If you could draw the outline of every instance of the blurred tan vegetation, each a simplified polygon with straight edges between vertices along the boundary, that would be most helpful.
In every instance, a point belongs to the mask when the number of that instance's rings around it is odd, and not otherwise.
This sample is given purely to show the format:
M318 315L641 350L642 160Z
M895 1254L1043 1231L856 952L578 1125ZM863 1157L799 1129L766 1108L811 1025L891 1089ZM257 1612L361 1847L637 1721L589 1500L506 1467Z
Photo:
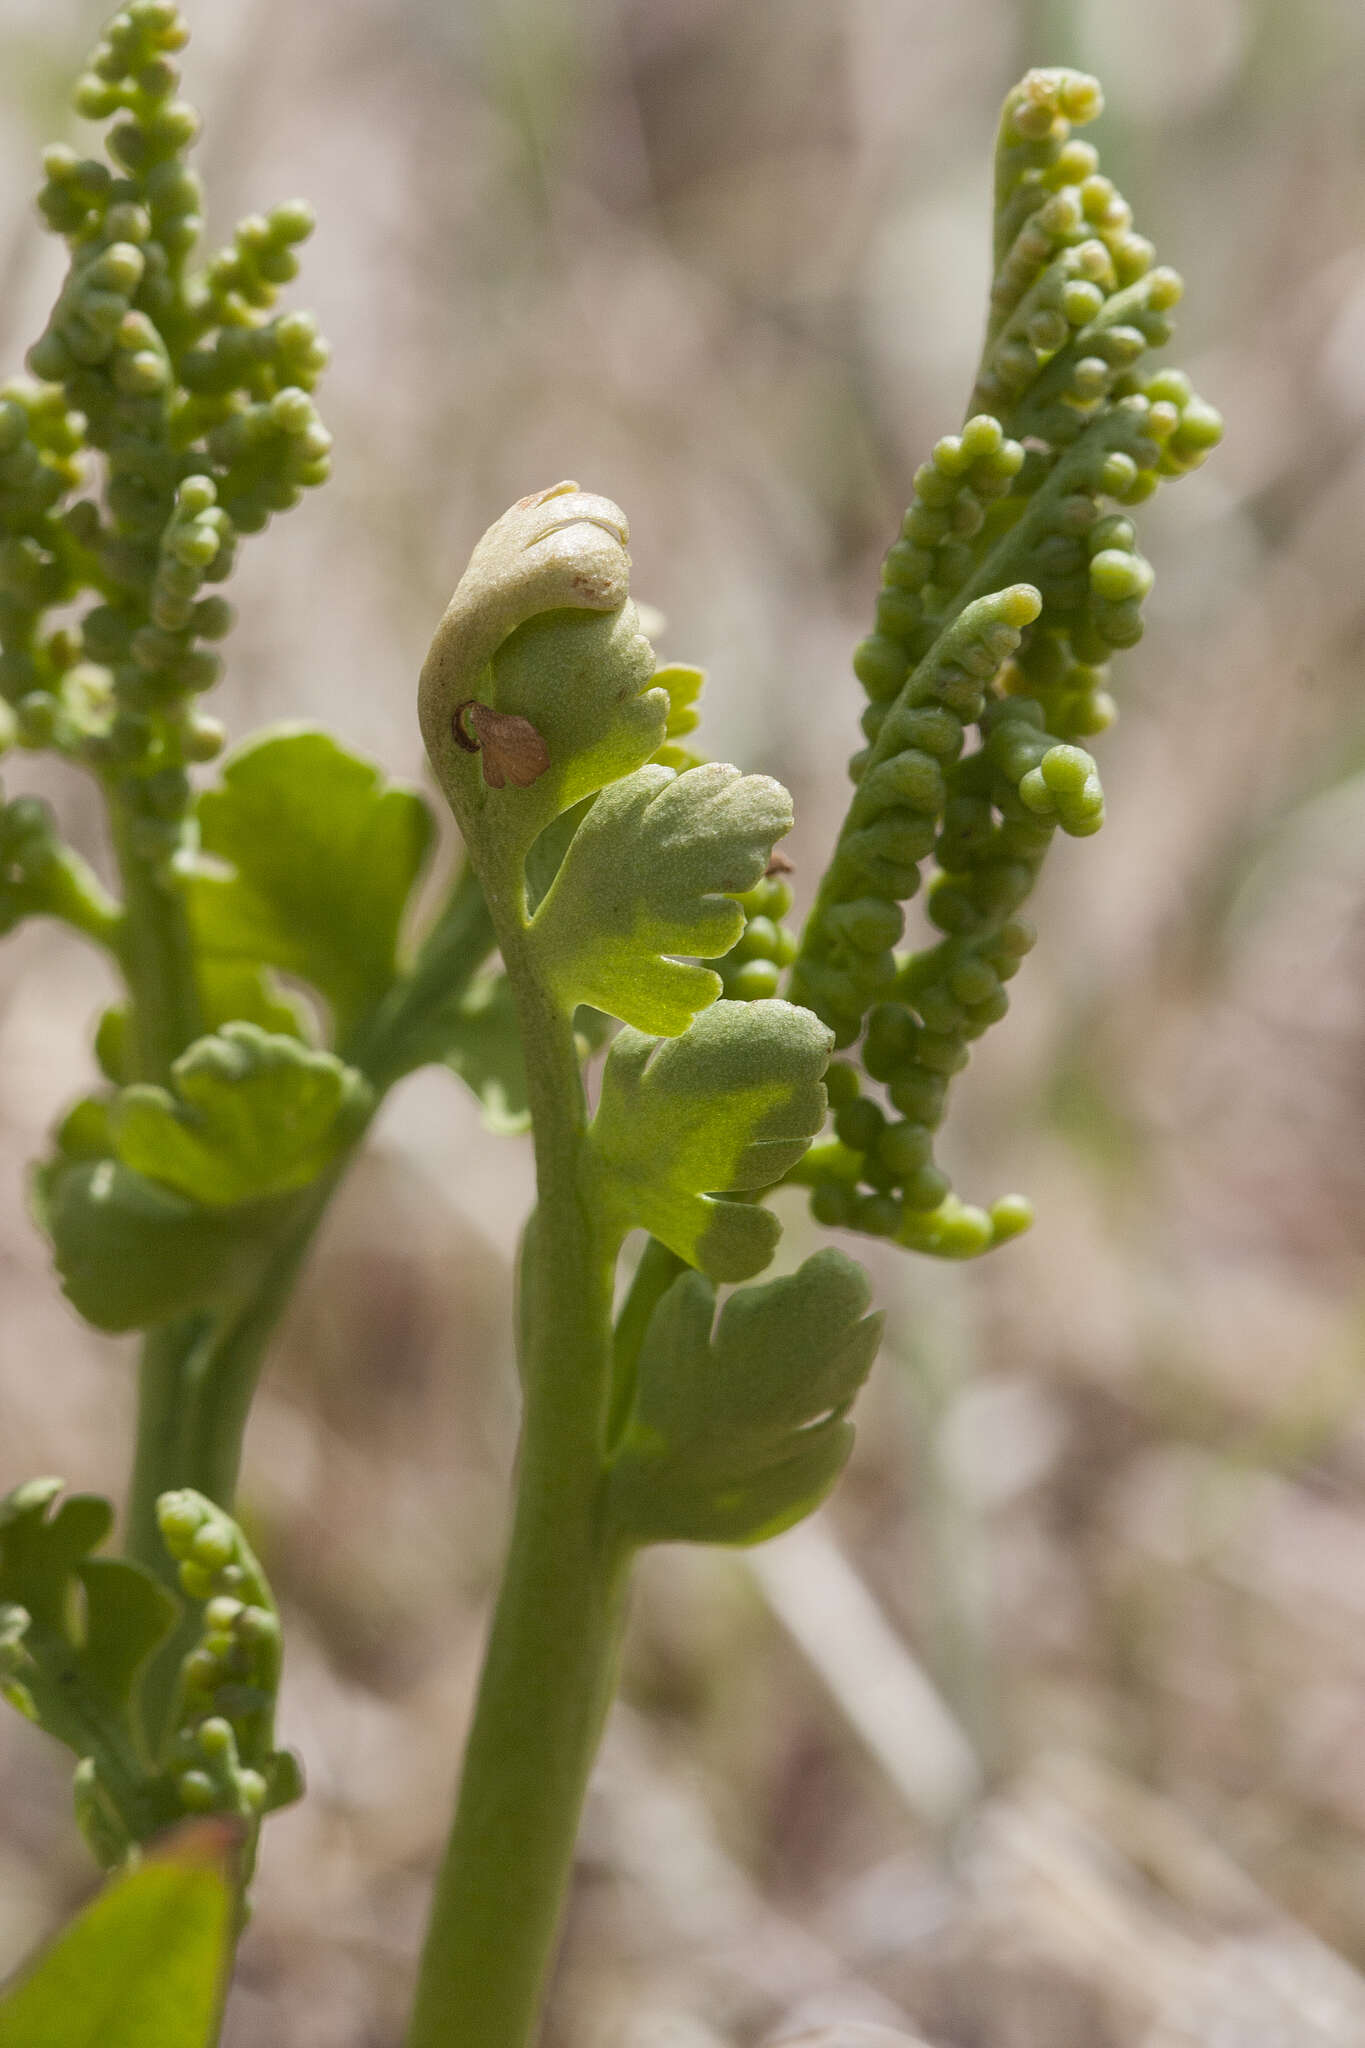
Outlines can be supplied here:
M809 887L842 807L860 697L847 668L914 465L961 416L987 289L989 157L998 100L1028 63L1078 61L1106 81L1105 162L1189 290L1174 356L1228 416L1226 448L1146 520L1159 579L1147 639L1117 670L1123 721L1101 747L1111 820L1098 842L1059 845L1037 908L1043 938L952 1114L953 1165L969 1199L1025 1186L1040 1210L1030 1238L962 1270L876 1256L890 1328L847 1481L819 1521L763 1553L656 1552L641 1571L622 1693L591 1800L548 2048L750 2048L836 2020L919 2032L937 2048L1342 2048L1365 2041L1365 1292L1365 714L1365 10L1345 0L222 0L192 7L188 89L204 110L212 227L297 190L320 214L301 289L336 348L321 404L337 439L336 480L247 555L222 710L235 734L277 717L324 721L405 777L423 776L412 698L421 652L472 540L512 497L571 474L631 514L637 590L667 614L666 652L709 666L707 746L794 787L798 881ZM405 1085L331 1220L273 1360L249 1438L245 1509L289 1609L283 1735L307 1756L310 1797L271 1825L228 2035L234 2048L393 2048L497 1566L516 1425L509 1338L510 1263L531 1180L525 1144L489 1138L456 1081L430 1072ZM0 952L0 1481L52 1470L85 1487L121 1488L132 1404L130 1346L91 1335L60 1303L22 1201L23 1166L85 1074L103 970L53 929L27 927ZM0 357L16 368L60 274L29 207L40 144L72 129L62 99L104 8L87 0L0 0ZM62 1757L11 1716L0 1724L0 1970L89 1884ZM73 838L100 854L88 793L20 761L8 781L51 793Z

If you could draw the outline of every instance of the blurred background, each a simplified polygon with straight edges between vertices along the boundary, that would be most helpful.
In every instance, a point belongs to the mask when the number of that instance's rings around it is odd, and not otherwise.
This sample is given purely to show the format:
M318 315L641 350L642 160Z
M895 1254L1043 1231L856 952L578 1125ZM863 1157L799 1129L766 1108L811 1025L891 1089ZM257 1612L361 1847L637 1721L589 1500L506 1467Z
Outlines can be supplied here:
M1225 449L1143 517L1158 584L1146 640L1116 667L1122 722L1100 745L1111 820L1097 842L1059 842L1036 907L1042 940L959 1089L948 1149L967 1199L1026 1188L1040 1213L1032 1236L964 1269L868 1251L890 1324L848 1478L812 1525L755 1554L660 1550L641 1569L622 1691L591 1796L548 2048L751 2048L835 2019L917 2031L938 2048L1360 2048L1365 2024L1365 1424L1361 1377L1365 1224L1365 575L1365 9L1349 0L691 0L192 0L186 90L202 109L213 241L243 212L301 192L320 214L299 288L336 350L320 403L337 441L335 481L245 553L221 712L236 735L274 718L322 720L405 779L425 780L412 694L423 649L474 538L513 497L571 475L629 511L637 592L667 615L663 652L710 668L704 746L794 788L796 884L808 890L842 810L861 697L848 668L915 465L962 416L986 300L990 153L999 99L1028 64L1070 62L1101 73L1110 109L1094 134L1145 231L1188 279L1174 359L1228 418ZM428 1071L404 1085L332 1216L272 1362L248 1440L245 1508L289 1613L282 1735L307 1757L310 1797L271 1825L227 2037L235 2048L394 2048L499 1557L516 1425L509 1338L510 1264L531 1181L526 1142L493 1139L452 1077ZM27 925L0 953L0 1485L46 1471L117 1494L130 1433L132 1348L87 1331L57 1298L22 1184L53 1115L84 1085L103 969L54 928ZM76 130L63 99L106 9L87 0L0 0L0 364L17 370L62 270L30 207L41 144ZM89 1886L64 1757L11 1715L0 1721L0 1972ZM6 781L51 795L72 838L100 857L86 791L19 758ZM811 1240L793 1204L789 1255Z

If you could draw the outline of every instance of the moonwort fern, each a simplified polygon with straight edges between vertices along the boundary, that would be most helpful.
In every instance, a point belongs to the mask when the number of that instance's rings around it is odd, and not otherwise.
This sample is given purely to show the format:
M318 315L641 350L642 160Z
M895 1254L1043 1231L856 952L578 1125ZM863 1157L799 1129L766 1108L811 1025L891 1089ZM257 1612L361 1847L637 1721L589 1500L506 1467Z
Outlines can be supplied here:
M246 1882L262 1817L301 1789L297 1764L274 1744L280 1626L263 1572L231 1515L243 1427L263 1353L327 1204L387 1090L419 1064L443 1063L477 1091L497 1125L533 1129L538 1199L522 1245L519 1338L525 1404L514 1523L448 1853L440 1875L408 2040L518 2048L534 2035L587 1774L611 1692L633 1555L652 1541L756 1542L809 1512L836 1482L880 1331L862 1271L833 1247L764 1282L780 1233L766 1193L799 1180L819 1221L953 1257L981 1252L1027 1225L1026 1203L962 1204L933 1158L948 1089L1033 941L1019 912L1055 835L1096 831L1104 802L1087 742L1112 719L1108 656L1137 640L1150 579L1129 510L1215 444L1219 422L1178 373L1145 369L1180 292L1074 128L1100 109L1093 80L1033 71L1006 101L997 151L996 278L968 419L925 463L854 667L869 696L850 809L800 942L787 927L786 791L694 752L701 672L657 662L630 596L625 516L569 482L524 497L483 536L438 628L419 683L421 730L468 861L414 949L402 941L434 832L429 808L323 733L283 728L248 739L197 789L190 771L219 753L223 733L199 708L231 617L218 591L239 542L324 477L329 446L311 399L326 353L306 315L273 312L309 220L297 204L243 223L230 250L201 263L193 114L174 96L183 22L171 0L133 0L108 28L76 103L109 129L109 162L50 151L41 208L71 248L70 272L29 369L0 396L0 737L62 754L101 788L119 894L109 895L30 796L0 813L0 916L53 915L108 953L126 989L95 1038L103 1082L68 1113L34 1187L67 1297L96 1327L144 1333L126 1558L96 1556L114 1518L108 1504L32 1481L0 1506L0 1678L11 1701L75 1752L77 1814L100 1861L118 1866L182 1815L216 1815L240 1833ZM929 862L929 944L903 952L904 910ZM613 1319L623 1240L639 1228L647 1245ZM606 1048L590 1115L583 1071Z

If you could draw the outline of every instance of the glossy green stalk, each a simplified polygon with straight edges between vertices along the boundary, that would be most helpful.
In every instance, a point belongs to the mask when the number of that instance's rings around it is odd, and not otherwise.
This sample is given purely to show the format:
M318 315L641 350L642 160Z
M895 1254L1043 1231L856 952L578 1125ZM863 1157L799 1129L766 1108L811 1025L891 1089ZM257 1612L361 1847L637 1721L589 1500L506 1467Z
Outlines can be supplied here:
M507 786L502 765L476 759L460 719L491 682L488 665L508 637L539 614L598 613L615 620L628 595L624 521L617 508L566 485L521 501L483 537L441 623L421 676L419 708L425 743L479 879L517 1011L533 1126L538 1200L523 1243L520 1346L524 1409L512 1533L478 1694L453 1826L434 1897L407 2048L526 2048L533 2038L570 1875L581 1804L614 1683L630 1548L611 1528L607 1510L607 1435L613 1372L612 1285L619 1237L603 1225L587 1165L588 1118L570 1003L561 1000L529 925L526 853L556 805L531 816L518 802L556 757L533 726L513 721L541 745L532 772ZM542 677L554 676L555 650L541 645Z
M613 1688L629 1554L604 1516L604 1439L612 1367L611 1268L582 1189L580 1168L586 1112L570 1021L545 993L527 956L509 933L502 942L527 1051L535 1132L538 1204L524 1248L522 1358L525 1405L513 1532L478 1695L453 1828L436 1890L407 2048L521 2048L532 2039L567 1889L582 1800Z
M127 1553L175 1591L177 1570L160 1536L155 1507L160 1494L189 1486L230 1511L234 1500L245 1430L262 1363L333 1196L368 1132L367 1121L344 1159L308 1193L291 1213L252 1293L228 1313L184 1317L150 1332L144 1341L140 1369L136 1446L128 1509ZM347 1051L375 1086L375 1112L387 1090L423 1056L419 1047L435 1012L458 1001L492 946L492 930L477 881L466 868L455 883L407 978ZM173 1636L150 1672L143 1698L150 1726L159 1726L171 1696L183 1643Z
M288 1303L318 1228L345 1169L343 1165L309 1191L305 1205L268 1263L257 1290L236 1314L222 1318L206 1315L185 1318L148 1333L140 1362L137 1435L129 1498L128 1555L178 1592L178 1567L160 1534L156 1504L165 1493L189 1487L231 1512L235 1496L245 1430L265 1353ZM176 1695L183 1658L193 1646L200 1629L198 1618L189 1610L150 1662L142 1684L141 1709L149 1746L157 1752Z
M173 1583L154 1517L157 1494L176 1486L191 1486L230 1509L240 1458L241 1440L262 1354L290 1298L301 1265L348 1164L363 1143L369 1122L357 1134L345 1161L318 1185L289 1220L253 1294L226 1317L193 1316L165 1325L149 1334L143 1353L138 1446L129 1517L129 1554ZM457 1002L492 948L492 930L477 882L466 868L457 879L408 976L346 1054L375 1086L376 1110L385 1092L418 1062L421 1041L434 1012Z
M112 845L122 885L125 911L118 954L130 999L130 1047L135 1079L164 1084L175 1059L204 1029L195 973L194 952L183 900L168 872L178 830L150 817L131 788L114 782L106 786Z

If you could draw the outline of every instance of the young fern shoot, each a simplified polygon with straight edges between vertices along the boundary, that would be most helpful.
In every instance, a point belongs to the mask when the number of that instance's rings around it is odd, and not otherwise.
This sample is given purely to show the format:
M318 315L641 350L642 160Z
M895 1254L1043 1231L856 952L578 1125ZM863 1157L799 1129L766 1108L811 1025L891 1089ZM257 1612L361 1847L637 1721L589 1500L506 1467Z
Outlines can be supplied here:
M325 734L286 727L249 738L196 790L224 735L198 707L232 617L218 592L238 544L325 475L329 444L310 397L326 355L308 316L271 310L309 221L298 204L243 222L229 251L198 265L200 190L184 159L198 124L175 94L184 23L172 0L133 0L110 24L76 96L86 117L110 121L109 162L51 150L42 211L70 245L70 270L30 370L0 393L0 745L59 753L100 789L119 894L109 894L29 795L0 808L0 926L47 914L104 950L125 988L95 1038L103 1081L64 1117L34 1193L66 1296L95 1327L143 1336L126 1558L96 1556L115 1519L109 1503L37 1479L0 1501L0 1687L76 1756L76 1815L103 1866L131 1865L177 1819L211 1814L242 1838L238 1893L252 1873L261 1817L300 1793L298 1764L274 1744L282 1636L268 1581L232 1515L243 1430L264 1354L328 1204L389 1088L421 1064L442 1063L475 1090L495 1126L533 1132L537 1201L522 1242L518 1336L525 1406L511 1538L408 2034L409 2048L523 2048L536 2037L587 1778L614 1686L633 1556L653 1541L752 1543L791 1525L828 1495L851 1450L849 1412L881 1333L863 1271L833 1247L764 1282L781 1230L767 1193L799 1181L819 1222L962 1258L1026 1227L1027 1203L963 1204L933 1157L949 1088L1033 941L1020 912L1054 836L1096 831L1104 802L1087 742L1110 722L1109 655L1136 642L1151 578L1129 511L1215 445L1220 424L1179 373L1146 369L1180 293L1074 128L1100 111L1096 82L1067 71L1032 71L1006 101L997 149L995 286L968 419L924 464L854 668L869 695L851 805L800 942L784 925L790 799L778 783L695 755L699 670L657 663L630 595L625 516L567 481L519 500L482 538L438 628L419 681L420 728L467 860L413 951L402 940L435 832L428 807ZM904 909L930 863L928 945L903 952ZM639 1229L647 1245L614 1316L623 1242ZM583 1068L606 1046L593 1114Z

